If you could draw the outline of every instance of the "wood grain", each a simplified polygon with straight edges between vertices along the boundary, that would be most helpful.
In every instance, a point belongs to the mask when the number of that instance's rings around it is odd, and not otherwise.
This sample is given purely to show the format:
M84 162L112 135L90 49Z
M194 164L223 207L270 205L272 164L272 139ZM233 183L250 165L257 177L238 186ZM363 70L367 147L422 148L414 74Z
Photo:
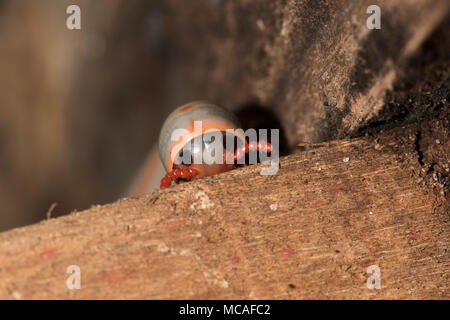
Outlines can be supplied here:
M260 176L261 165L249 167L184 184L137 198L123 199L116 202L0 234L0 299L52 298L75 299L97 298L184 299L409 299L450 299L448 274L450 270L448 247L450 237L447 212L437 209L438 195L428 187L417 183L410 165L392 150L392 141L383 145L383 139L367 137L351 140L341 140L319 145L283 158L279 172L273 176ZM78 265L81 269L81 290L68 290L66 285L68 265ZM366 287L367 267L377 264L381 271L381 290L371 290ZM414 158L414 150L404 150Z

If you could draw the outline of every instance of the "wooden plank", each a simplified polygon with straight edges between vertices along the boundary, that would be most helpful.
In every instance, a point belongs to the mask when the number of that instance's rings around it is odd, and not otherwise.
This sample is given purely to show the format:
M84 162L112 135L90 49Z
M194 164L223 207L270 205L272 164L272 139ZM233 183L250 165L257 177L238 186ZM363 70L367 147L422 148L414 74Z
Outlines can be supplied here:
M401 129L375 137L338 141L282 158L279 173L272 176L260 176L261 165L252 166L155 192L138 198L123 199L109 205L95 206L90 209L0 234L0 298L69 298L216 299L349 299L383 298L406 299L448 299L450 266L448 247L450 236L447 211L441 205L446 202L430 186L417 183L417 173L420 169L413 129ZM81 272L81 290L71 290L66 287L67 269L71 265L79 265ZM367 289L367 267L377 265L381 272L381 289ZM440 146L448 151L448 142Z

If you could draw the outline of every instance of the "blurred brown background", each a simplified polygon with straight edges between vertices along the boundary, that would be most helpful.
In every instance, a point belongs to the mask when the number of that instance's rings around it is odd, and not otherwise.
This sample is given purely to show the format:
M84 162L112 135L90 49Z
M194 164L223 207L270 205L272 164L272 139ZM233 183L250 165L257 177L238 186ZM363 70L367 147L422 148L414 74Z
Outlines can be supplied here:
M448 86L433 84L448 82L448 22L448 1L404 0L376 1L382 8L382 29L369 31L366 26L368 0L319 1L201 0L186 1L182 0L0 0L0 231L44 220L51 203L59 203L51 216L55 216L113 201L122 196L157 138L161 124L171 109L189 101L202 99L209 100L235 111L247 106L273 111L285 127L289 145L333 139L352 135L382 115L383 124L400 113L404 119L410 110L406 101L424 95L411 84L397 100L395 108L386 109L383 98L388 90L402 87L403 79L410 79L409 70L413 70L419 80L434 60L443 62L428 78L433 79L431 87L439 89L431 105L447 104ZM66 9L71 3L81 6L81 30L68 30ZM427 54L415 53L434 31L440 36L430 36L439 41L426 46ZM424 115L432 107L420 104L413 112ZM419 55L409 66L406 60L414 54ZM273 116L260 113L264 119Z
M173 108L192 100L209 99L218 103L224 103L223 99L217 99L216 89L206 90L205 76L214 62L208 46L195 44L221 41L220 37L212 40L206 30L221 35L226 28L235 27L235 22L229 22L225 27L224 2L220 0L183 1L179 0L76 0L0 0L0 204L0 231L32 223L46 218L46 212L54 202L59 203L51 214L55 216L113 201L123 196L150 149L157 140L161 124ZM66 26L67 8L71 3L81 7L81 30L68 30ZM222 97L229 97L225 84L219 87ZM223 65L228 65L227 60L233 58L222 52ZM245 43L239 43L238 48L245 49ZM205 24L216 29L204 29ZM200 16L199 11L208 12Z
M161 122L169 111L161 102L166 99L168 103L176 99L167 99L169 93L163 85L164 72L171 53L166 44L163 1L119 1L115 0L75 1L81 8L82 30L66 29L66 8L74 1L46 0L2 0L0 6L0 231L44 219L49 206L54 202L58 203L53 215L67 213L74 209L84 209L93 204L113 201L121 195L157 136Z

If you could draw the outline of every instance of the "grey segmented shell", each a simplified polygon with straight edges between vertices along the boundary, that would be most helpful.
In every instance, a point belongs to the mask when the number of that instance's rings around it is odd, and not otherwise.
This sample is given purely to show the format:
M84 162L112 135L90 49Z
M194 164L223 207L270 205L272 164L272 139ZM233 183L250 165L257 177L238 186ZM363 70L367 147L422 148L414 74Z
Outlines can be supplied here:
M203 131L210 129L216 124L223 127L225 126L231 129L235 129L240 127L240 124L236 117L230 112L224 108L207 102L198 101L183 105L174 110L166 119L161 129L159 139L159 152L161 160L166 170L168 171L172 170L171 160L172 152L179 152L172 150L173 142L171 139L173 131L180 128L190 130L194 121L202 121L203 125Z

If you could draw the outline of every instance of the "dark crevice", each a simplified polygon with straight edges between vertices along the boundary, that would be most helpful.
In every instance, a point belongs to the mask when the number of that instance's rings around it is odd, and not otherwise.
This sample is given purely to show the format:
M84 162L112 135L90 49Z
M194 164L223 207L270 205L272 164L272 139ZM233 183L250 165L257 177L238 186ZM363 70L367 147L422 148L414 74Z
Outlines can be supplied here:
M420 149L420 141L422 134L422 132L417 130L415 139L414 143L416 153L417 151L418 156L418 160L419 164L423 167L424 166L423 157L423 153Z
M236 113L237 118L241 121L242 129L246 130L252 128L258 131L260 129L265 129L269 130L270 135L270 129L279 129L279 151L281 156L289 154L290 150L285 131L280 121L271 109L270 107L261 105L257 102L253 102L247 104L240 107Z

